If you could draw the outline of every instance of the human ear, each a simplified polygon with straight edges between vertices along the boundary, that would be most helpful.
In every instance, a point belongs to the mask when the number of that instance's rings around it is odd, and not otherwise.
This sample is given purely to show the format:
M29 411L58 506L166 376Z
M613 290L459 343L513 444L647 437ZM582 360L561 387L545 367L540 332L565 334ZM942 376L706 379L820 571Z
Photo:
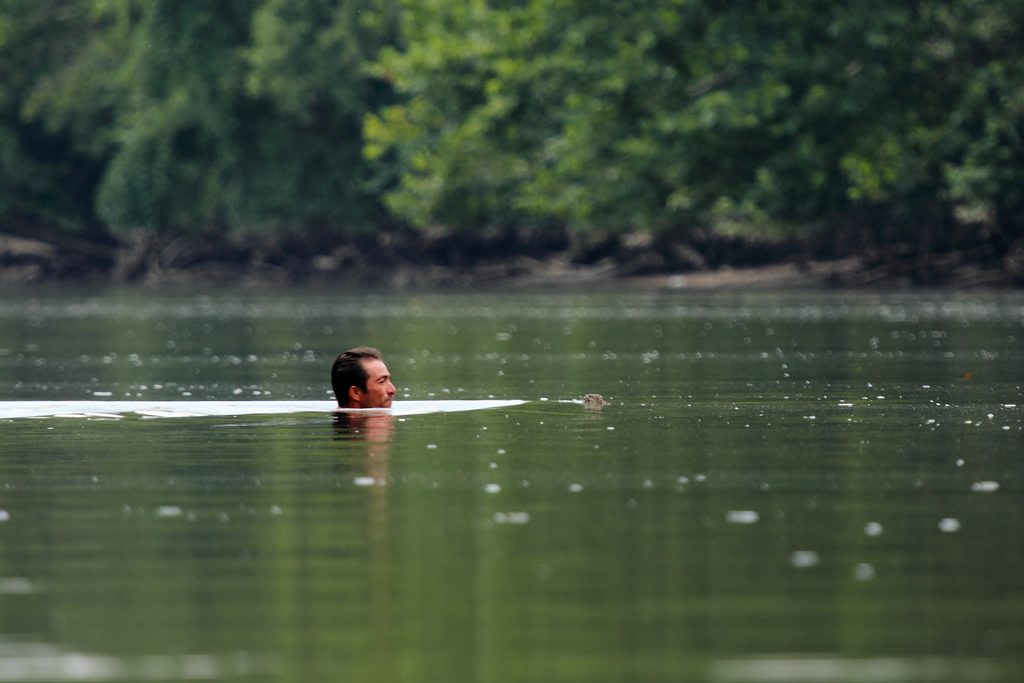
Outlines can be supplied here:
M361 405L362 392L357 386L353 385L349 387L348 394L348 401L350 405Z

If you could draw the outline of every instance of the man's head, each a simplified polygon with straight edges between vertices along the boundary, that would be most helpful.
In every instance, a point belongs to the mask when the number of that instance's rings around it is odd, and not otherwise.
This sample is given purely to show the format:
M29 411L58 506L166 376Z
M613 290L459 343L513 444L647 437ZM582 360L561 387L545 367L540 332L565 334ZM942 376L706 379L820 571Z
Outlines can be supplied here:
M389 372L378 350L367 347L360 347L343 352L335 359L331 372L331 382L339 407L344 408L390 408L396 389L391 380Z

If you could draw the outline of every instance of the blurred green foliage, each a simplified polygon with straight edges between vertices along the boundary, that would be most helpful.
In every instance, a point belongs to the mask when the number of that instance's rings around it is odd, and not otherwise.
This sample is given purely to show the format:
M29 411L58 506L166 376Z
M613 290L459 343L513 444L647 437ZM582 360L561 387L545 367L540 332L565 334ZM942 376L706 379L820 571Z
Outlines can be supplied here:
M4 178L24 176L18 166L37 161L44 150L23 131L44 130L48 139L64 141L69 155L52 160L55 166L68 165L75 153L101 169L88 180L89 200L83 211L114 231L141 229L171 234L358 228L375 223L381 211L371 169L362 156L361 124L367 113L390 97L390 91L367 72L366 62L391 33L386 1L362 0L340 3L328 0L207 2L203 0L47 0L45 8L20 0L0 9L0 25L23 26L15 5L31 6L40 20L33 34L22 28L9 40L0 42L0 70L10 70L20 77L3 109L0 140L13 140L4 146ZM2 194L10 212L12 198L30 201L22 187L5 185ZM37 220L44 218L46 202L25 205L19 213ZM21 51L27 43L52 46L29 61ZM61 20L74 24L75 31L60 28Z
M241 0L0 0L0 219L97 232L140 229L167 234L385 229L398 223L469 230L525 226L686 234L699 229L746 235L854 229L877 243L897 235L940 249L980 237L1010 242L1024 235L1024 8L1020 0L971 0L841 3L813 0L726 4L703 0L570 0L555 3L536 0Z

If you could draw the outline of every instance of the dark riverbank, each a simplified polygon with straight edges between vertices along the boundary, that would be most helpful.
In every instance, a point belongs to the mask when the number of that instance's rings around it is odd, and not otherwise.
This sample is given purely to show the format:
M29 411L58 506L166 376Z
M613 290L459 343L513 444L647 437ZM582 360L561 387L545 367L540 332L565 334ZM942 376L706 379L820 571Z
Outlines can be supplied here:
M235 237L218 240L203 238L162 238L141 234L118 240L94 240L60 235L0 233L0 286L15 286L48 283L126 284L147 287L214 285L268 286L279 285L337 285L391 287L526 286L564 286L614 282L637 287L712 289L728 288L883 287L1015 288L1024 285L1024 241L1002 248L986 242L942 253L919 253L907 244L839 250L829 246L796 240L760 241L714 237L671 239L638 234L590 236L520 232L473 234L399 232L328 239Z

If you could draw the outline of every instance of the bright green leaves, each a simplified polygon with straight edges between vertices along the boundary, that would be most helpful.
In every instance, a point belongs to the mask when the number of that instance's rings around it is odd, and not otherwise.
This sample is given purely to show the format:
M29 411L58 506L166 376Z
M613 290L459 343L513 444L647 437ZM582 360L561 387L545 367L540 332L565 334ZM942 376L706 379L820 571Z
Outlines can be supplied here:
M797 126L784 124L792 115L793 90L783 69L770 69L781 39L759 33L766 28L741 12L712 12L702 3L633 3L628 8L612 3L535 3L471 14L450 13L435 23L412 9L416 21L403 24L408 50L388 52L382 62L407 100L388 115L395 125L390 130L381 117L370 117L367 125L368 155L375 159L386 150L408 160L390 204L411 221L472 228L482 220L499 223L560 222L582 229L671 230L707 220L723 195L742 193L744 187L774 187L762 170L764 151L779 147ZM506 213L481 216L470 206L505 207ZM476 36L467 50L452 52L447 46L463 44L461 35Z
M468 3L455 10L427 2L406 2L403 26L404 50L389 50L377 67L390 73L403 100L383 115L370 115L366 128L368 158L397 157L397 184L388 204L412 223L474 228L483 223L512 224L555 221L582 229L685 230L700 226L750 232L771 227L821 225L857 213L889 214L908 224L954 213L957 204L987 206L1019 203L1020 78L1009 66L1020 63L1021 37L1013 3L927 2L913 6L875 2L846 6L823 2L785 2L730 8L714 3L693 0L670 3Z

